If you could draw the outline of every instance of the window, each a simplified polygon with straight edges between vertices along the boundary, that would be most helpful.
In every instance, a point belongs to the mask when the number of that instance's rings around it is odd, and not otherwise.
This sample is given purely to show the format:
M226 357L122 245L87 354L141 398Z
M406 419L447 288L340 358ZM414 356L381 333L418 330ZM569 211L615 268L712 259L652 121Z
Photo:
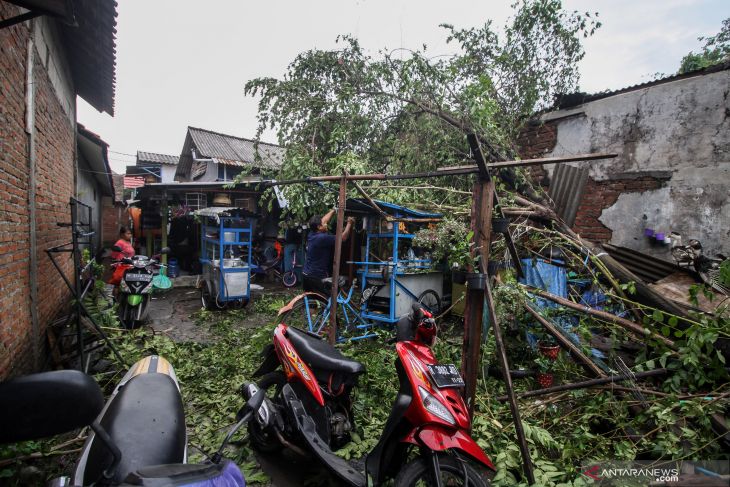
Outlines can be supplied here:
M243 168L241 167L230 166L225 164L217 163L217 169L218 173L217 178L220 181L232 181L236 176L242 172Z
M238 198L234 200L234 206L238 208L243 209L250 211L251 211L251 198Z
M207 195L204 193L186 193L185 198L186 206L191 209L195 210L205 208L207 207Z

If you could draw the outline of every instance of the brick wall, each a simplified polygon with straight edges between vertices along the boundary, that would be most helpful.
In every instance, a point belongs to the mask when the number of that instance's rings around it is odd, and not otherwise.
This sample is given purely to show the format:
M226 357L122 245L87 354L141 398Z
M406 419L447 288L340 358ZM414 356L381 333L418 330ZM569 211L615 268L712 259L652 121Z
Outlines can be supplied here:
M119 205L115 206L111 203L105 202L109 198L104 198L105 201L102 209L102 245L106 247L112 246L119 238L119 230L122 225L129 226L129 223L127 215L127 209Z
M25 130L25 84L28 40L32 34L24 23L0 30L0 190L4 196L0 204L0 379L31 371L42 364L44 358L45 328L69 302L69 293L45 253L44 249L70 241L70 231L55 224L70 220L69 199L74 193L74 161L75 129L63 108L38 55L34 55L36 158L36 226L39 334L34 335L31 323L29 197L29 137ZM0 18L9 18L19 13L18 7L0 1ZM67 274L71 275L72 263L66 253L60 260ZM40 364L34 363L32 349L35 340L40 351Z
M518 146L520 150L520 156L524 159L530 159L544 157L554 149L557 141L557 124L548 122L539 124L529 125L525 127L518 138ZM543 166L531 166L529 169L531 175L538 184L547 185L547 174Z
M31 342L26 338L30 326L30 290L28 285L30 248L28 198L29 171L28 160L28 138L25 132L25 88L28 30L23 24L0 30L0 196L0 286L0 379L10 371L12 357L17 356L32 359ZM18 8L5 2L0 2L0 18L8 18L19 13Z
M70 122L57 98L49 77L38 61L35 67L36 95L35 103L36 141L36 198L38 285L39 304L38 309L41 336L45 337L45 326L56 317L69 300L69 291L52 265L44 250L72 241L70 229L58 226L57 222L71 222L69 200L75 193L75 128ZM68 276L72 280L73 272L72 259L66 254L60 254L58 260Z
M662 186L662 180L647 176L622 179L613 179L605 181L596 181L589 177L572 229L588 240L596 242L608 242L612 236L612 231L602 223L599 219L603 210L612 206L617 200L621 193L643 192L648 190L657 189ZM557 142L557 123L553 121L542 124L529 125L523 130L518 139L520 154L523 159L545 157L553 151ZM549 186L549 176L543 165L530 167L532 177L547 190Z
M652 177L636 177L638 178L597 181L589 178L578 210L573 230L588 240L596 242L609 242L612 236L612 231L602 223L599 219L603 210L612 206L622 193L640 193L648 190L657 189L662 186L662 181Z

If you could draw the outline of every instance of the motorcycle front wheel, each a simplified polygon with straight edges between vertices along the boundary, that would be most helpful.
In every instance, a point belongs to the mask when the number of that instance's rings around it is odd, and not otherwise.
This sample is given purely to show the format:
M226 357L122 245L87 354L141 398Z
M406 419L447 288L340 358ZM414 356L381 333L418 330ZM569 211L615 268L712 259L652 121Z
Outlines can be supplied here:
M397 487L415 487L441 485L446 487L467 485L465 481L465 472L468 479L468 487L489 487L489 481L467 462L463 462L451 455L442 454L438 457L441 476L440 483L435 482L431 463L424 458L420 457L408 463L397 475L393 484Z

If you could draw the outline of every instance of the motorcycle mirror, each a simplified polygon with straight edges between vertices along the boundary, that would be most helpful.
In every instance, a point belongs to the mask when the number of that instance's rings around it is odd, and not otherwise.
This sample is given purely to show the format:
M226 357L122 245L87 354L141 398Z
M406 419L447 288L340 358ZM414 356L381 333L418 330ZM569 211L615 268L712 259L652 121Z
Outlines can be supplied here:
M122 251L121 247L117 246L118 245L113 245L111 248L112 251L116 252L120 252Z
M8 381L0 384L0 444L38 439L70 431L91 424L102 410L104 403L103 395L97 383L89 376L79 371L71 370L65 370L33 374Z
M169 247L165 247L161 249L159 253L161 255L169 254L171 250Z

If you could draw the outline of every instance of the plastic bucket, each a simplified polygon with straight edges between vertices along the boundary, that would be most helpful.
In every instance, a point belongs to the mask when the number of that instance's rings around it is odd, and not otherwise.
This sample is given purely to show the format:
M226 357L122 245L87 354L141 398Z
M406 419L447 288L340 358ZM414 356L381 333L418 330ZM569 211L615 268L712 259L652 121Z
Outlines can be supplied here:
M179 275L179 268L177 259L171 258L168 261L167 273L168 277L173 278L178 277Z

